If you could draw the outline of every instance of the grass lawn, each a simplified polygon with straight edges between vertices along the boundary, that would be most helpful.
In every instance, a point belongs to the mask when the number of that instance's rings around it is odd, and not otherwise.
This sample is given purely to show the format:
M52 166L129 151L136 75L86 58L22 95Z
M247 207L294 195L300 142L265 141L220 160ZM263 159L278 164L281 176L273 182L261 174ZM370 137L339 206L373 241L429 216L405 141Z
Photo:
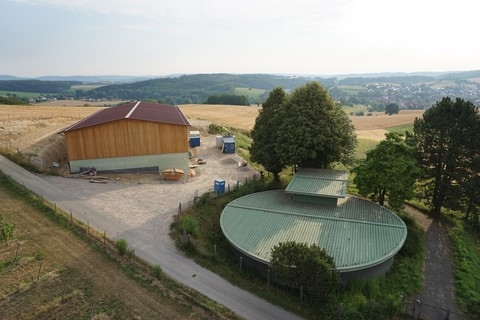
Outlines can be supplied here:
M258 99L261 95L265 93L266 90L261 89L249 88L240 87L236 87L234 90L234 94L237 95L241 95L246 96L251 100L249 101L254 101Z
M343 105L345 106L341 106L342 110L348 115L350 115L350 114L362 111L366 113L368 112L368 107L364 105L357 105L351 106Z

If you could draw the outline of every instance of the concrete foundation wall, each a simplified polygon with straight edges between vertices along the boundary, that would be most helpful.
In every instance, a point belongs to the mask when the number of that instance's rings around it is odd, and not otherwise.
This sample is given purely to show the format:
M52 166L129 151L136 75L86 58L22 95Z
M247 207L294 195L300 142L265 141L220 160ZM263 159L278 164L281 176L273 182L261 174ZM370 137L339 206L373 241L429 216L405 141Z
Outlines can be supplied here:
M378 265L364 269L348 272L344 272L340 271L340 277L342 282L347 282L351 280L371 280L383 276L391 267L395 258L393 257L389 259ZM268 264L259 261L252 258L244 253L233 246L231 246L232 250L233 250L235 255L238 259L242 258L242 264L244 264L254 268L264 277L270 276L271 280L275 281L275 277L272 273L271 276L268 271L269 267Z
M107 171L127 171L136 169L140 170L144 168L156 168L160 172L165 169L174 168L182 169L185 173L185 179L189 178L188 177L189 164L188 159L188 152L186 153L165 154L159 155L151 155L131 157L108 158L98 159L78 160L70 161L69 163L71 172L79 172L80 167L95 167L98 172Z

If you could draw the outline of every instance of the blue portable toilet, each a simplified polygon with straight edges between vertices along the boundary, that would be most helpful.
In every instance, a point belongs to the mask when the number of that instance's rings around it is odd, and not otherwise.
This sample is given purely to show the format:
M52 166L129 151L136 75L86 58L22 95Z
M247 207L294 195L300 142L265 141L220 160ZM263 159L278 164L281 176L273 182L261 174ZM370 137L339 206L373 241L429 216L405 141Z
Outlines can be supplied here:
M225 180L220 178L216 178L214 181L214 192L218 194L222 194L225 193Z
M235 153L235 139L232 137L224 137L223 140L223 148L222 146L223 153Z
M198 131L190 131L189 140L190 147L194 148L192 147L200 146L200 132Z

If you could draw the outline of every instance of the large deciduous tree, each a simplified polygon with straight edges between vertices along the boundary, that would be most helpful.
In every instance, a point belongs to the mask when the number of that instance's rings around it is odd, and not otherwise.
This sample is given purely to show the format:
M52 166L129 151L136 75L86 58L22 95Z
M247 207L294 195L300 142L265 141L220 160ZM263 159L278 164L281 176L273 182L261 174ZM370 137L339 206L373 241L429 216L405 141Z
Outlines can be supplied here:
M250 148L251 160L258 163L262 164L267 171L271 172L276 180L279 178L279 174L285 166L282 155L278 147L278 129L282 120L282 108L288 97L282 88L275 88L270 93L267 99L263 104L259 114L256 119L251 135L253 141Z
M310 82L292 91L294 92L287 96L282 89L274 89L264 105L264 109L257 118L252 135L253 143L251 151L253 160L265 166L266 169L275 174L288 165L303 167L326 168L334 162L339 162L347 165L352 163L356 141L356 137L353 125L347 116L328 94L326 90L317 82Z
M398 114L400 110L399 106L395 103L390 103L385 106L385 114L391 115L396 114Z
M478 110L472 103L459 98L453 101L449 97L445 97L431 108L425 111L422 118L417 118L414 122L414 132L417 143L417 156L424 178L430 182L427 194L432 204L432 214L439 216L443 206L455 208L464 204L478 205L478 193L474 186L478 184L480 143L480 118Z
M387 197L389 206L395 209L399 209L403 207L403 203L406 199L410 199L414 194L414 185L419 173L415 156L415 146L410 145L397 133L388 133L385 140L381 141L374 149L370 150L366 153L366 159L359 160L353 170L356 174L354 181L361 195L366 196L382 205Z
M301 288L316 297L324 298L336 288L339 282L339 275L336 269L333 258L324 250L315 245L308 246L306 243L286 242L282 242L272 248L270 264L274 277L282 284L295 288Z
M293 91L286 104L282 124L279 131L280 139L280 148L285 158L285 164L304 167L327 168L331 163L338 162L345 164L352 164L356 143L356 136L354 128L349 118L333 100L325 89L318 82L310 82Z

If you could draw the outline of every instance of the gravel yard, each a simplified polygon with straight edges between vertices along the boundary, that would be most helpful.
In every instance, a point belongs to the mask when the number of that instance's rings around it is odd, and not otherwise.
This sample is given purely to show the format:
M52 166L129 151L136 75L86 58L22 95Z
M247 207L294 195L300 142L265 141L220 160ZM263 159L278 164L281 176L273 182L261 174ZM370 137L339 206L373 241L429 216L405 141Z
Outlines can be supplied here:
M87 205L93 207L110 219L121 224L117 233L128 229L145 227L150 230L159 230L158 235L164 238L168 238L169 226L181 202L184 209L188 202L193 200L195 195L199 196L213 190L215 178L224 179L226 184L225 188L236 186L237 182L242 183L247 179L251 179L256 172L251 168L238 166L242 159L237 154L224 154L216 145L216 136L202 136L200 146L195 148L192 153L192 163L198 158L205 160L206 164L198 165L195 169L195 176L183 182L179 181L164 181L160 174L150 173L116 174L100 175L109 177L106 184L90 183L88 178L69 176L65 177L43 176L44 179L60 188L74 198L82 201ZM89 220L88 213L85 213L85 220ZM168 239L167 244L172 242Z

